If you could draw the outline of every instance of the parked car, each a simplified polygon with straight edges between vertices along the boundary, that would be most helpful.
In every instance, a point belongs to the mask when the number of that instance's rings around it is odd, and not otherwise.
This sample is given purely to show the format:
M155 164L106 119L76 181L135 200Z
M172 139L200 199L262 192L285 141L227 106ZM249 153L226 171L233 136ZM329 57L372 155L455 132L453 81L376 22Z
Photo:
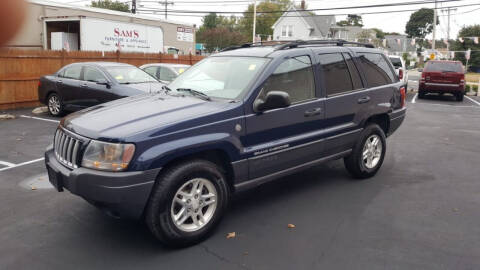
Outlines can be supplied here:
M50 114L57 116L61 116L66 111L73 111L121 98L140 94L150 92L160 91L163 85L154 78L140 69L134 66L126 64L103 62L90 62L88 63L77 63L68 65L60 69L57 73L40 78L38 89L38 95L40 102L48 106Z
M147 64L140 67L143 70L151 75L157 79L161 82L167 84L174 80L179 75L185 71L190 67L190 65L176 64L159 63L157 64Z
M116 217L127 218L143 218L155 237L167 245L182 246L193 244L205 238L219 222L226 210L232 194L331 160L344 159L345 167L353 177L362 179L374 176L382 165L386 151L386 138L399 128L406 114L404 84L399 81L388 58L370 44L351 43L344 41L299 41L275 46L257 46L248 44L221 52L203 60L188 70L169 85L165 91L153 96L142 95L116 101L72 114L63 119L56 131L53 143L44 155L50 181L58 191L68 190ZM346 46L350 44L363 47Z
M405 62L402 57L394 55L390 55L388 56L393 65L395 69L396 74L400 80L404 82L406 88L408 91L408 74Z
M432 60L427 62L422 72L419 85L418 96L420 98L424 98L427 93L436 93L440 94L449 93L454 95L457 101L462 101L465 93L465 72L462 63L459 61Z

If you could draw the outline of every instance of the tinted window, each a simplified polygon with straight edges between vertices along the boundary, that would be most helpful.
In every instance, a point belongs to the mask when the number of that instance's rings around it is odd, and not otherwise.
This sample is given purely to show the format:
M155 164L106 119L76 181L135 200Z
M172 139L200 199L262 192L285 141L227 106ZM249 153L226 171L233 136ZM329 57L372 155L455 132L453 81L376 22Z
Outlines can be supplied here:
M425 68L425 71L429 72L433 71L433 72L437 71L442 72L454 72L463 73L463 69L462 65L458 62L449 62L429 61L431 62L427 62L427 64Z
M97 81L103 80L105 79L104 75L101 72L94 68L90 67L85 67L84 72L84 81L99 82Z
M324 83L327 91L327 96L353 90L353 86L347 64L345 61L343 56L339 53L332 54L323 54L319 55L320 63L322 67Z
M390 59L392 63L395 68L402 68L402 64L400 58L390 57Z
M369 87L374 87L383 85L390 84L396 80L394 75L388 63L382 54L372 53L359 53L359 58L364 70L366 79Z
M157 67L153 66L149 66L151 67L144 68L145 73L146 72L152 76L156 78L157 78Z
M160 70L160 78L158 79L165 81L172 81L178 76L175 73L168 68L164 67L161 67Z
M68 78L75 79L79 80L81 76L81 73L82 67L77 65L78 66L74 66L66 68L64 74L63 72L63 77Z
M280 64L266 82L260 97L264 98L267 93L271 91L283 91L289 94L291 102L294 103L314 98L315 96L315 88L313 70L310 57L306 56L301 56L297 57L291 58Z

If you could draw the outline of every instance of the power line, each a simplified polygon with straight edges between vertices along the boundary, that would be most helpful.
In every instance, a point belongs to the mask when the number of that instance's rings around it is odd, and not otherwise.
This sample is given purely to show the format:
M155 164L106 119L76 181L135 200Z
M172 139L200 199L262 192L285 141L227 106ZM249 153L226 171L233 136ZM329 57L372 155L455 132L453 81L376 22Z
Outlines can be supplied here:
M311 11L309 12L318 11L344 10L347 9L363 9L367 8L390 7L411 5L423 5L436 2L440 3L444 3L464 1L465 0L445 0L441 1L429 0L422 1L416 1L396 3L383 4L356 6L339 7L329 8L306 9L303 11ZM212 13L212 11L180 10L169 10L170 12L185 13L189 13L193 14L196 13L205 14ZM223 14L247 14L254 13L251 11L218 11L214 13ZM272 13L284 13L289 10L275 10L273 11L258 11L257 13L265 14ZM471 4L470 6L475 4Z
M419 8L415 9L394 10L386 11L364 12L357 14L362 15L369 15L380 14L393 13L410 12L419 10ZM174 13L171 15L178 16L203 17L205 16L196 14L196 12L180 11L169 10L170 13ZM331 14L309 15L286 15L283 17L305 17L326 16L346 16L352 13L334 13L336 14L329 13ZM139 9L142 13L147 14L154 14L160 10L154 9L150 10L146 9ZM451 6L449 7L453 8L468 7L475 6L479 6L480 4L471 4ZM236 12L226 12L223 14L236 14ZM211 11L213 12L206 12L203 14L214 13L219 13ZM262 12L257 12L260 13Z

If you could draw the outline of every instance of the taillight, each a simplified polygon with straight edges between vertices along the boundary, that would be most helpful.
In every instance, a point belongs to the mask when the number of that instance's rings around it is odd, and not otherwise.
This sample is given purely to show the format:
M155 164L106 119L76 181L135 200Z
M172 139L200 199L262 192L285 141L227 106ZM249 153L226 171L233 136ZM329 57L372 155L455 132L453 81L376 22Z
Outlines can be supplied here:
M41 87L42 84L40 80L38 83L38 87Z
M399 76L398 76L401 81L403 78L404 73L403 75L404 72L403 69L399 69Z
M401 106L402 108L405 107L406 95L406 89L405 87L401 87L400 89L401 101Z
M463 74L461 74L460 81L460 85L463 85L465 82L465 75Z

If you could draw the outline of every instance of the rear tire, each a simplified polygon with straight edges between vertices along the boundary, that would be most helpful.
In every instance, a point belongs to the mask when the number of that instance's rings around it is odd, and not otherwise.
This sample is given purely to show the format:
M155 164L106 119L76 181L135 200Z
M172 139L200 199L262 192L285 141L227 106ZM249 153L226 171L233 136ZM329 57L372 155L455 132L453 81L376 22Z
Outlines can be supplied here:
M58 94L54 93L53 93L49 95L47 99L47 105L49 113L53 116L62 116L64 113L64 106L61 98Z
M460 102L462 102L464 98L464 93L460 93L455 95L456 96L456 100Z
M419 90L418 93L418 97L419 99L423 99L425 96L425 92L421 90Z
M168 246L175 247L183 247L195 244L206 238L218 224L227 208L229 200L229 189L223 172L218 166L211 162L203 160L191 160L175 165L160 175L150 197L145 214L145 221L150 230L159 241Z
M348 172L354 177L358 179L363 179L371 177L377 173L383 162L386 151L386 137L384 132L377 124L371 123L363 130L358 141L355 145L352 152L348 157L344 158L344 164Z

